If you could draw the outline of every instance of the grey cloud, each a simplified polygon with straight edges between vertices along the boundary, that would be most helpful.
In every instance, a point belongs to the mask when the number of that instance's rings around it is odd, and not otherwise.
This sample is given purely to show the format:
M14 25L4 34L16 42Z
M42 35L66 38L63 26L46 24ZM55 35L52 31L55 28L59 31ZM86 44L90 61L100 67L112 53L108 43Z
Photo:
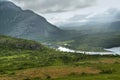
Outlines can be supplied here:
M35 11L43 13L47 13L58 12L69 11L81 8L85 8L91 6L95 3L96 0L10 0L21 6L25 9L31 9Z
M68 19L70 21L77 21L85 19L88 15L76 15Z

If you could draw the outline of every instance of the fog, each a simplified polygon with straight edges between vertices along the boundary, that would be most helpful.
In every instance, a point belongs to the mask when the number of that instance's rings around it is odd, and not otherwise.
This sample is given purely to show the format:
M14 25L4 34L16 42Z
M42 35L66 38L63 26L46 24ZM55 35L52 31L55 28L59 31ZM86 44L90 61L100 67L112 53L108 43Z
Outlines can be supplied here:
M88 20L85 18L90 18L94 17L94 16L105 12L105 11L110 9L113 8L119 9L120 7L120 0L73 0L75 1L71 0L61 0L63 1L58 0L54 0L50 1L46 0L28 0L30 1L26 0L9 0L15 3L17 5L21 7L23 8L21 9L28 9L32 10L40 15L44 16L47 20L53 24L58 25L58 26L64 23L73 23L73 21L71 21L71 17L72 19L75 18L77 16L81 16L86 15L86 17L83 17L81 20L81 17L77 17L79 18L75 21L78 22L76 21L80 22L84 22Z

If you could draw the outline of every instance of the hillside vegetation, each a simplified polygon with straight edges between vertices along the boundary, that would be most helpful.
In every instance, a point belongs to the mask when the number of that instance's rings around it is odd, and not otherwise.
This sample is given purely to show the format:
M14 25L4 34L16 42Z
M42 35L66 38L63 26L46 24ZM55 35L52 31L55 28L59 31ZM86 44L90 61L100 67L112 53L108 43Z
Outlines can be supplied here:
M88 79L93 80L118 80L120 79L119 74L120 76L120 69L119 71L120 63L120 56L118 55L92 55L69 53L61 52L51 49L48 48L34 41L21 39L12 38L7 36L0 36L0 80L90 80Z
M106 29L102 28L104 27L98 27L100 28L95 29L97 28L93 29L95 28L90 29L86 28L85 29L79 28L82 30L68 30L68 32L71 32L71 35L68 36L72 38L67 39L63 41L61 41L55 42L58 44L59 42L59 45L67 47L71 49L86 51L94 51L98 52L100 51L104 51L104 48L106 48L119 47L120 45L120 29L116 27L109 28L109 27ZM66 45L63 44L68 44Z

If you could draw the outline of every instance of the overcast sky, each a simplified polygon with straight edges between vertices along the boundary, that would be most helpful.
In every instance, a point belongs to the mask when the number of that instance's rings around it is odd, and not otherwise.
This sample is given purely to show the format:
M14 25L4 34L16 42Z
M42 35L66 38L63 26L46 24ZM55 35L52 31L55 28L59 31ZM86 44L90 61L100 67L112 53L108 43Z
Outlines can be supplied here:
M91 17L95 15L96 14L101 13L108 9L113 8L120 8L120 0L9 0L11 1L15 3L15 4L19 6L23 9L28 9L32 10L40 15L44 16L48 21L54 24L58 25L62 23L67 22L72 18L72 19L77 16L82 16L80 15L84 16ZM83 21L84 23L85 19L81 20L82 17L78 17L76 18L80 18L81 22Z

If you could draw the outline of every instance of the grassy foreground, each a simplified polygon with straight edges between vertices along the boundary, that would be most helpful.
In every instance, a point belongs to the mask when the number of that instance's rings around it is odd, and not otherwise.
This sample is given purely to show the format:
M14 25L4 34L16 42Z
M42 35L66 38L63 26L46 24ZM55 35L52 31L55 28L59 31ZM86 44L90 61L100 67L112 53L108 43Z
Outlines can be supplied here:
M120 64L120 56L116 55L103 55L105 56L99 55L91 55L79 54L67 53L56 51L52 49L47 48L43 46L39 43L32 41L25 40L21 39L17 39L9 37L4 36L0 36L0 80L120 80L120 68L119 70Z

